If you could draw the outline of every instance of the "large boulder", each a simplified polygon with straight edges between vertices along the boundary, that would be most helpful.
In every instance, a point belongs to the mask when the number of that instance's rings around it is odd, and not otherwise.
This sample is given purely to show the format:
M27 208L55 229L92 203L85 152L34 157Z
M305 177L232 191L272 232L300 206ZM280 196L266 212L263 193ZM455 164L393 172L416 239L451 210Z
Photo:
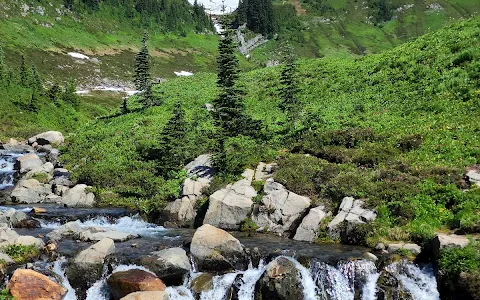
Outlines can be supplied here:
M61 132L55 131L48 131L39 134L28 139L28 144L30 145L34 145L32 144L36 143L39 145L60 145L64 142L64 138Z
M213 164L212 165L211 155L209 154L205 154L199 156L193 161L186 165L183 169L187 172L187 176L191 177L204 178L212 178L214 173Z
M170 298L167 292L163 291L143 291L141 292L137 292L129 294L121 299L122 300L170 300Z
M192 239L190 250L191 253L194 257L199 270L203 270L222 271L232 269L246 269L248 262L247 257L243 245L235 238L226 231L216 228L208 224L206 224L197 229Z
M18 158L17 159L14 165L14 169L20 171L20 173L26 173L34 169L43 165L43 162L38 155L34 153L29 153L31 154L26 154Z
M326 210L324 206L320 206L311 209L307 215L302 221L300 225L297 229L296 233L294 237L295 240L313 242L318 236L319 227L322 221L326 217L330 215Z
M118 300L133 292L146 291L164 291L166 287L164 283L156 276L146 271L138 269L132 269L127 271L115 272L107 279L107 283L113 296L115 300Z
M78 184L72 188L67 191L63 196L61 201L65 205L69 207L92 207L95 203L95 196L93 192L89 191L90 187L84 184Z
M359 224L366 224L367 222L374 221L377 215L375 211L363 208L364 204L364 200L356 200L351 197L345 197L342 201L339 210L337 214L332 221L328 224L327 228L331 237L334 239L339 239L341 234L343 233L348 236L348 233L342 232L346 229L349 231L353 231L355 226ZM347 225L345 227L344 221Z
M434 261L438 260L440 256L440 251L445 248L456 247L463 248L469 244L469 239L465 236L458 235L454 234L449 234L437 233L435 237L431 240L431 248L432 254Z
M45 157L47 161L52 163L53 165L57 167L61 165L59 162L60 151L59 150L54 148L47 152L46 156Z
M97 280L101 278L103 271L103 266L107 258L115 252L115 246L113 240L105 238L77 254L69 266L66 270L66 274L72 286L76 291L77 295L81 299L85 298L87 289L93 285Z
M420 254L421 250L421 246L418 245L413 243L389 243L391 244L387 244L387 249L388 253L394 254L395 253L402 250L407 251L414 255L416 255Z
M16 299L21 300L36 300L40 299L61 300L67 291L65 288L51 280L46 276L35 271L27 269L17 269L8 283L7 288L12 296Z
M39 203L44 201L47 195L51 194L51 186L47 184L41 184L38 180L34 179L27 179L25 180L20 180L12 191L11 196L12 201L18 203L32 204L33 203Z
M181 285L183 281L183 277L191 271L191 265L189 259L184 249L180 248L171 248L151 253L151 255L141 258L141 264L153 272L168 285Z
M262 199L262 205L255 210L252 217L253 221L259 226L259 230L264 230L284 235L290 235L294 233L311 203L311 200L307 197L298 195L286 189L284 186L270 178L265 182L264 191L266 194Z
M274 171L278 164L274 163L266 164L267 163L260 162L256 168L254 180L259 181L264 181L272 177Z
M15 227L20 223L25 220L29 218L28 217L25 212L21 211L18 211L12 208L4 212L0 212L0 223L6 223L10 225L11 227Z
M305 299L302 290L302 284L300 276L295 264L285 257L279 257L270 263L261 277L257 282L255 288L255 300L266 300L275 299L282 300Z

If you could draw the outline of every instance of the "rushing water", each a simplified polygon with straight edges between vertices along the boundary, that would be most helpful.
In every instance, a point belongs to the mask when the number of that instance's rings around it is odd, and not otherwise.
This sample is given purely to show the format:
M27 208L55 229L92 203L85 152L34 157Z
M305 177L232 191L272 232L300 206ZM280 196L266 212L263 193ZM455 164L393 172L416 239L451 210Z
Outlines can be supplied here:
M17 159L24 154L20 154L11 152L7 152L0 150L0 190L9 189L7 188L13 187L15 174L14 165Z

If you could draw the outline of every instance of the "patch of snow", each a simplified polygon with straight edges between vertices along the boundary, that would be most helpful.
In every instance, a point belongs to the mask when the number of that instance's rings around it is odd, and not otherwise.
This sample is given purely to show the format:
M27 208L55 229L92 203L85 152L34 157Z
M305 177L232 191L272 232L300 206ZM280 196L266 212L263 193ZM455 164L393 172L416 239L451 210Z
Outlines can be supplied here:
M178 72L174 71L175 75L179 77L189 76L193 76L194 74L190 72L186 71L182 71Z
M81 59L90 59L89 57L83 54L75 52L69 52L66 54L74 58Z

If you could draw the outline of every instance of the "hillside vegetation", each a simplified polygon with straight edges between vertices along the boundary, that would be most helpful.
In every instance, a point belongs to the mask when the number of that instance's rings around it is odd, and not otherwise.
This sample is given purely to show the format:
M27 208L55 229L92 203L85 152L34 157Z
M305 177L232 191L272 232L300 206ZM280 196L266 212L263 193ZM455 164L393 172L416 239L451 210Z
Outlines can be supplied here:
M432 237L436 230L456 230L463 233L480 232L480 189L462 190L468 186L462 179L465 167L480 163L480 18L476 17L453 25L381 54L357 58L304 60L299 63L299 98L304 108L296 130L288 127L285 117L278 108L279 68L269 68L241 74L239 87L244 90L247 111L253 119L261 121L263 128L252 137L239 136L228 140L227 155L232 171L255 165L259 160L276 161L280 164L275 179L297 193L305 195L336 209L344 196L366 198L369 205L377 209L379 216L374 225L358 233L358 242L370 245L382 240L413 240L420 242ZM186 158L216 150L217 144L211 114L202 107L216 97L215 76L211 74L199 74L192 77L170 80L155 87L156 94L163 101L161 106L136 110L135 98L128 102L133 111L125 115L98 120L84 127L70 140L63 156L67 166L80 181L96 186L96 193L104 204L113 203L138 207L148 213L157 210L177 196L183 173L179 171L163 177L157 175L155 165L163 162L149 160L145 153L158 148L162 135L162 128L171 116L173 108L179 100L185 110L187 123L185 145ZM235 174L222 174L213 184L218 187L232 179Z

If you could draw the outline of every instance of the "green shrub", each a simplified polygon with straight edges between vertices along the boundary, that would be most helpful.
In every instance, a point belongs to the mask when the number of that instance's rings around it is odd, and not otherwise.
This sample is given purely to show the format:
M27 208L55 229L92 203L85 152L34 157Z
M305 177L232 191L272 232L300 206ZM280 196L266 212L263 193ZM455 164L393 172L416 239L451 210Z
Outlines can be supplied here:
M403 152L412 150L417 149L423 144L423 139L422 135L418 134L415 134L411 135L404 136L398 140L397 147Z
M439 265L439 269L443 271L449 277L455 279L459 276L461 272L466 272L475 271L480 268L480 243L477 241L470 241L469 245L463 248L455 247L448 247L441 250L440 254Z
M30 178L38 180L41 183L48 183L49 179L49 175L45 173L36 173Z
M17 263L23 263L31 260L38 257L40 254L40 252L35 245L27 245L29 246L20 245L12 244L14 245L9 245L3 248L2 251L9 256Z
M240 231L245 232L253 232L257 230L259 228L257 224L256 225L250 217L248 217L241 221L241 226Z

